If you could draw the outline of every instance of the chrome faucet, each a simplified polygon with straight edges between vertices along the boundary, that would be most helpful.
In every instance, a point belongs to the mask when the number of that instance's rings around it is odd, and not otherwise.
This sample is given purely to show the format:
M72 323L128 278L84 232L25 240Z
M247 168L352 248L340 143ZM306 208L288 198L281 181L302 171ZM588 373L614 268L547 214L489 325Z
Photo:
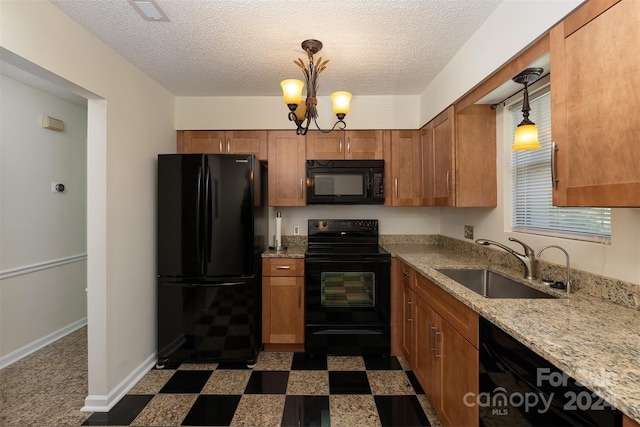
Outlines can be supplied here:
M521 241L514 238L509 238L509 240L518 243L523 246L524 254L519 253L512 249L500 243L491 240L483 239L477 239L475 243L485 246L494 245L499 247L509 253L513 255L522 262L525 270L523 276L527 279L533 279L536 271L536 258L535 251L530 247Z
M570 274L570 259L569 255L567 251L561 247L556 245L550 245L541 249L538 253L539 258L543 251L549 248L556 248L564 252L566 259L566 289L567 293L570 293L571 289Z

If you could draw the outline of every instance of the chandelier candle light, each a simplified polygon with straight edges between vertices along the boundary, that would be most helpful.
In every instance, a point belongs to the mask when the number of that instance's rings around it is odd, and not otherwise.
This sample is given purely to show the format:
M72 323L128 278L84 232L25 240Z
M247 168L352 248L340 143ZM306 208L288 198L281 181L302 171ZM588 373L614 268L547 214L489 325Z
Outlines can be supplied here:
M343 119L349 113L350 101L352 97L352 93L341 91L332 93L333 111L339 120L328 130L322 130L317 123L317 100L316 96L318 85L318 76L326 67L330 60L323 60L321 56L316 64L313 55L322 50L322 43L317 40L310 39L302 42L301 46L307 52L308 60L307 65L300 57L293 62L303 70L305 82L295 79L288 79L281 82L284 100L290 111L288 115L289 120L295 122L297 128L295 132L299 135L306 135L311 121L313 121L317 129L324 133L328 133L336 129L343 130L347 127ZM305 103L302 102L302 92L306 81L307 92Z

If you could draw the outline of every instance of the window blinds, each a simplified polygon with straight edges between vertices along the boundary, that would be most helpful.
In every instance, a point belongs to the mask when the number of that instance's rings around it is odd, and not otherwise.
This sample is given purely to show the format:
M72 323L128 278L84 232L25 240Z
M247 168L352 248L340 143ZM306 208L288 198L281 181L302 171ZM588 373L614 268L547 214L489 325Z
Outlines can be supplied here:
M611 229L611 210L607 208L569 208L552 206L552 191L550 157L551 153L551 106L549 90L530 101L530 118L539 129L539 138L542 148L528 151L512 151L512 227L514 231L558 237L607 243L610 241ZM522 120L521 104L510 107L512 139L518 123Z

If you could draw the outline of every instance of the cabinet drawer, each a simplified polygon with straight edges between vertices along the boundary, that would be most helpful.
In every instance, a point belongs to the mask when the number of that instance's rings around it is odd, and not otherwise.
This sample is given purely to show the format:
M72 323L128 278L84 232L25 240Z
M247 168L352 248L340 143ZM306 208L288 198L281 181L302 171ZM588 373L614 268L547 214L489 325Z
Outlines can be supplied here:
M445 320L459 333L477 349L478 347L478 314L455 298L420 274L416 274L417 278L415 288L416 294L422 298Z
M298 258L263 258L262 263L262 276L304 276L304 259Z

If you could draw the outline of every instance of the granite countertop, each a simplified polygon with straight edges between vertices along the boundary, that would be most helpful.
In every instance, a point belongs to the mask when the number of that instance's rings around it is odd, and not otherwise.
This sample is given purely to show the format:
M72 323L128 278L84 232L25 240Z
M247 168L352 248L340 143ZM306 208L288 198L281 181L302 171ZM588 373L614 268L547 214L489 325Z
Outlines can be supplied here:
M636 421L640 422L640 312L579 292L568 295L530 280L523 279L520 272L489 265L486 258L432 245L417 245L383 244L384 249L404 261L421 274L562 370ZM435 270L442 268L486 268L560 297L556 299L492 299L482 297Z
M265 251L262 255L263 258L273 258L277 257L282 258L304 258L305 254L307 248L306 245L289 245L286 250L277 251L275 250L269 250Z

